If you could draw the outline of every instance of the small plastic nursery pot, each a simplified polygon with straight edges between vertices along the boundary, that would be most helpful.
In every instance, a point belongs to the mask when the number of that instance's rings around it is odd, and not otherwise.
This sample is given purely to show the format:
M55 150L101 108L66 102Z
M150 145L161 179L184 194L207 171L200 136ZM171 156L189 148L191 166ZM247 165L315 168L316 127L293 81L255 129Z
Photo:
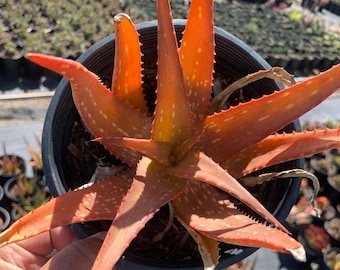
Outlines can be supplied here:
M0 207L0 232L4 230L9 226L10 222L10 215L8 211L3 207ZM0 205L3 205L4 199L4 191L2 187L0 185Z
M324 188L327 183L328 177L335 175L337 172L337 168L335 164L330 160L328 160L325 156L315 155L311 158L310 163L311 169L313 174L317 177L321 185L319 195L328 195L326 191Z
M18 177L16 176L13 177L7 180L4 186L4 191L7 198L8 199L14 202L19 202L19 198L12 194L11 190L17 182Z
M11 221L9 212L4 208L2 207L0 207L0 218L1 222L0 227L0 231L3 231L4 230L9 226L10 222Z
M328 177L324 189L325 193L331 202L331 204L335 207L340 204L340 190L339 185L340 177L340 173L338 173L336 174Z
M330 237L330 242L331 246L336 247L340 249L340 215L338 215L338 216L332 219L325 222L324 224L324 228Z
M323 262L326 270L327 269L332 270L339 269L340 264L339 260L340 248L336 247L333 247L329 246L329 247L326 251L323 256ZM322 269L324 269L323 267Z
M75 121L79 121L79 116L73 102L70 86L67 80L63 79L60 83L53 98L47 113L42 140L42 149L44 170L48 185L53 196L57 196L74 186L70 171L65 162L68 155L68 147L71 137L71 130ZM270 68L269 64L253 50L241 41L230 34L218 28L215 28L216 57L215 73L224 78L235 80L258 70ZM281 221L285 220L298 195L300 183L298 179L275 181L253 191L253 194L257 194L264 205ZM111 79L113 67L114 45L114 35L110 35L93 46L77 60L99 76L105 82ZM157 49L157 21L152 21L136 25L140 35L140 40L142 44L142 49L145 75L156 76ZM136 254L131 254L128 249L121 263L122 269L176 269L202 269L202 264L200 260L188 261L156 262L151 258L142 258ZM256 250L255 248L248 248L222 244L221 261L217 268L221 269L241 260ZM243 94L249 99L259 97L264 94L268 94L281 87L271 80L264 79L244 88ZM302 167L302 160L297 160L276 166L273 170L277 171ZM185 20L174 20L175 29L179 41L185 26ZM300 129L299 122L296 121L283 129L287 132ZM151 94L146 93L147 99L149 95L154 101L156 82L154 77L154 84L149 84ZM85 225L75 225L77 232L80 228L85 232Z

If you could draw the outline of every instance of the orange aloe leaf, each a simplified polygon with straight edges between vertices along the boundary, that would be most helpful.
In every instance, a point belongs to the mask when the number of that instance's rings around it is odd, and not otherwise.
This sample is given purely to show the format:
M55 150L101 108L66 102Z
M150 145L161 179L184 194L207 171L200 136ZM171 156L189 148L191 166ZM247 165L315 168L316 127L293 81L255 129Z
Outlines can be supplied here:
M42 233L56 227L80 222L98 220L113 220L116 215L116 212L131 183L133 176L132 171L100 181L83 188L78 189L74 191L70 191L50 200L38 208L33 210L14 223L10 228L0 234L0 246L19 241Z
M110 269L114 266L130 243L135 238L138 233L160 208L180 194L186 182L171 176L165 174L163 165L143 156L137 167L136 175L131 186L120 207L117 212L117 215L112 224L108 232L104 242L95 262L94 269Z
M239 200L252 209L269 222L275 226L286 232L288 232L284 226L250 193L234 178L226 171L210 158L203 153L193 150L185 156L179 165L166 169L167 173L181 178L192 179L207 183L216 187L226 192Z
M124 100L136 108L146 113L148 112L142 88L142 76L140 43L138 34L130 17L126 14L121 13L114 16L115 36L115 54L114 67L112 79L112 92L123 100Z
M169 1L157 1L158 27L158 55L157 96L154 123L152 133L152 139L158 141L163 141L174 145L178 145L187 139L193 132L193 120L188 99L185 88L182 70L180 63L176 38L170 10L170 5Z
M144 139L139 139L120 137L106 137L104 138L98 138L94 140L100 142L106 145L110 144L121 147L134 150L144 155L157 161L166 166L172 165L169 158L173 145L163 142L156 141Z
M340 88L340 82L339 78L340 70L340 64L314 77L303 82L274 93L252 101L238 105L220 113L207 117L205 123L205 134L201 141L201 150L211 157L217 162L222 164L238 152L260 141L269 135L277 131L314 107Z
M140 138L145 130L146 129L151 130L150 124L146 124L148 120L145 114L139 112L113 94L101 83L96 75L88 70L82 65L76 61L50 56L39 54L29 54L28 59L44 67L52 70L66 77L70 81L72 89L73 99L80 114L87 126L95 137L108 136L123 136ZM144 132L148 135L148 132Z
M305 254L301 244L284 232L280 230L262 224L239 211L224 193L218 192L211 186L201 182L189 180L190 182L183 191L181 195L174 199L172 203L177 215L192 228L204 235L210 238L223 242L237 245L255 247L264 247L286 253L290 251L299 261L305 261ZM205 196L197 196L197 194L205 194Z
M44 67L52 70L64 76L70 80L74 102L81 117L92 134L97 137L122 136L140 138L146 138L150 136L151 126L151 120L143 113L139 112L127 103L111 93L98 79L96 75L88 70L78 62L61 58L39 54L29 54L28 59ZM135 166L138 159L138 155L132 151L129 153L128 158L120 152L119 148L111 146L107 147L110 152L131 166Z
M188 15L188 19L183 36L179 52L187 91L190 100L191 108L195 120L202 121L207 114L210 101L212 82L212 78L214 62L214 53L213 8L213 0L196 0L191 2L190 9ZM197 29L199 29L199 34L197 33Z
M271 135L258 143L238 153L222 165L233 177L238 178L260 169L291 160L307 156L320 152L335 148L340 148L340 128L336 129L328 129L322 130L306 131L299 133L295 132L288 134L287 133Z

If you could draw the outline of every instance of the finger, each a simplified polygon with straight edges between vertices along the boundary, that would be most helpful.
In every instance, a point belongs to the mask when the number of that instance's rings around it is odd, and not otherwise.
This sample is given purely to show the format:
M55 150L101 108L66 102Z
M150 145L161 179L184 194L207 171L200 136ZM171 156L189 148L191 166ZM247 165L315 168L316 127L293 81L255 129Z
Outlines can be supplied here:
M104 238L105 238L106 232L102 232L94 235L86 239L81 240L77 240L60 251L47 262L41 269L42 270L47 269L51 270L68 269L91 269L91 268L100 249Z
M58 227L54 229L53 228L50 232L51 241L54 248L55 249L58 251L62 249L67 246L75 240L76 238L73 233L69 226L61 226L63 227Z
M22 268L16 266L5 261L1 260L0 261L0 269L13 270L22 270Z
M69 227L65 226L66 227L60 227L53 229L49 232L46 232L31 238L12 244L5 246L0 249L0 269L16 270L21 269L38 270L47 262L49 258L45 256L50 254L54 250L60 250L74 241L75 237Z
M25 249L30 252L40 256L46 256L51 253L55 249L60 250L72 242L75 238L72 232L67 225L62 227L55 228L48 232L45 232L41 234L31 238L18 242L17 244Z
M21 269L38 270L41 266L45 264L48 259L43 256L37 255L27 250L18 244L14 243L3 247L0 250L0 269Z

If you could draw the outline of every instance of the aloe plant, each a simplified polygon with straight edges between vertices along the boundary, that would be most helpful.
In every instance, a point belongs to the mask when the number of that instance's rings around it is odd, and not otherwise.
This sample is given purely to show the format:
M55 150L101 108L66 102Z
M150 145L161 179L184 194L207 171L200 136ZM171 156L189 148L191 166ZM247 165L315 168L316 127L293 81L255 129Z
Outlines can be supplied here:
M259 169L331 148L339 147L339 130L335 129L287 134L273 134L318 104L340 87L339 65L311 79L258 99L215 113L209 114L214 59L213 0L192 0L180 49L176 42L169 1L159 0L157 4L158 22L158 63L156 108L151 114L143 97L140 42L134 26L127 14L117 14L114 19L116 38L114 69L111 91L102 84L97 76L75 61L38 54L27 55L30 60L65 76L70 80L74 102L88 129L111 153L129 165L128 169L82 188L68 192L52 200L21 219L0 235L0 242L4 245L36 235L57 226L85 221L107 219L113 221L92 269L112 269L130 243L161 206L171 202L177 217L197 242L206 269L214 269L218 261L218 241L244 246L265 247L282 252L291 253L299 260L306 259L302 245L289 236L287 229L256 199L236 180ZM229 194L241 201L265 219L270 224L263 224L238 210Z
M0 160L0 175L5 176L12 176L17 175L23 172L22 170L24 169L24 161L20 158L14 155L8 155L7 152L5 143L3 141L3 155Z

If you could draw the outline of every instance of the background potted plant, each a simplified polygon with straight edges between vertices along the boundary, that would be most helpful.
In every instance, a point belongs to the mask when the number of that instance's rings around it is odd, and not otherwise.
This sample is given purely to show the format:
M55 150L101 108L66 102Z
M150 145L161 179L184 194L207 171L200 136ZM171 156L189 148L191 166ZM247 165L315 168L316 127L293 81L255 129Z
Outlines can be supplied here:
M331 240L331 245L334 247L340 247L340 218L339 216L325 222L324 227L326 231L329 235Z
M311 158L310 163L311 168L314 175L319 179L321 186L327 181L328 176L331 176L337 173L337 169L329 155L316 155ZM319 191L323 193L323 190Z
M8 198L13 201L19 202L21 200L32 200L36 193L38 189L37 180L38 179L34 177L32 178L27 177L23 174L14 177L7 181L4 187L5 193Z
M336 210L330 203L329 199L325 196L317 196L315 199L315 204L308 207L305 211L309 213L313 217L315 226L316 225L323 226L323 225L326 220L330 220L336 216L337 214Z
M313 219L310 213L306 211L306 208L309 208L311 205L311 198L307 198L303 197L302 196L292 208L286 220L286 222L291 233L293 233L294 237L297 237L299 233L303 231L305 229L312 223Z
M335 207L340 204L340 174L338 173L336 174L328 177L325 189L325 192L330 200L333 206Z
M340 268L340 248L330 247L329 247L325 253L324 256L324 261L329 270L339 270Z
M323 255L325 252L330 242L330 238L323 228L315 225L311 224L307 229L303 231L301 235L300 234L298 238L300 242L304 245L307 255L307 261L310 262L321 262L322 260Z
M12 202L11 205L12 206L11 217L12 221L15 221L22 217L34 209L35 209L42 205L42 204L50 199L49 192L49 191L46 185L44 188L38 188L35 193L33 197L30 198L25 196L24 194L19 194L19 201L17 202Z
M38 183L41 187L45 185L43 178L43 166L41 148L41 140L35 133L35 139L39 148L37 149L32 147L26 137L24 137L24 139L27 149L31 156L30 164L33 170L33 173L36 178L37 176L38 182Z
M20 157L16 155L11 155L7 154L5 143L3 143L3 156L0 157L0 182L2 186L4 185L7 180L14 176L25 172L25 165L24 160Z
M15 221L28 213L33 209L37 208L50 199L50 194L48 188L45 183L41 183L41 178L36 177L38 176L28 177L22 173L17 176L13 177L8 180L4 186L4 194L6 195L2 203L5 208L9 211L12 221Z

